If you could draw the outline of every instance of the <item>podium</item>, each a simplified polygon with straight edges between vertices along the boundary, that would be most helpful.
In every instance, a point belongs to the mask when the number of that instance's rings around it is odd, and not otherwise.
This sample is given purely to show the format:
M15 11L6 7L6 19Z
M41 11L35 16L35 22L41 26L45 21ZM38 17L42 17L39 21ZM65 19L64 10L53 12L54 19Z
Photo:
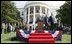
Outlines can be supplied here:
M38 26L36 30L36 33L44 33L43 25L43 21L39 21L38 23L37 21Z

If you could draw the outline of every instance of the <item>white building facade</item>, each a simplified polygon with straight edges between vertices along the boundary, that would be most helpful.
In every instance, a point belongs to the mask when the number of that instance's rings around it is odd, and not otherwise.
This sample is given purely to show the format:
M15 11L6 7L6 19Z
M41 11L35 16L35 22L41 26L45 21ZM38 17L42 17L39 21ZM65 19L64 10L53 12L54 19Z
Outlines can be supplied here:
M27 3L26 3L22 11L21 10L22 14L21 12L22 16L22 18L23 18L25 23L30 24L30 26L33 26L31 27L35 29L36 19L40 16L41 16L45 17L46 15L49 16L49 8L47 4L41 2L35 1L31 1Z

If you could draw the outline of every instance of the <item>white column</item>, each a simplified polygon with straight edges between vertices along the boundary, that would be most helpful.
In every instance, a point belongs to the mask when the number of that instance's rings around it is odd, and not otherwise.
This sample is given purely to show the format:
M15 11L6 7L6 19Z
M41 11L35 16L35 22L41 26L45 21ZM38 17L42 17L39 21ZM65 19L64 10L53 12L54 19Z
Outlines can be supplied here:
M26 19L26 17L27 13L26 15L27 11L25 8L24 14L25 18L25 24L26 22L27 17Z
M49 16L48 15L47 12L47 8L45 8L45 15Z
M42 7L40 5L40 17L42 12Z
M2 23L2 29L3 27L2 32L3 35L4 33L5 27L5 23Z
M30 6L28 9L28 24L27 22L28 29L29 31L29 27L30 15Z
M50 16L50 12L51 13L49 8L47 8L47 10L48 18Z
M30 17L30 8L28 8L28 23L29 25Z
M35 29L35 7L34 5L34 10L33 21L34 31Z

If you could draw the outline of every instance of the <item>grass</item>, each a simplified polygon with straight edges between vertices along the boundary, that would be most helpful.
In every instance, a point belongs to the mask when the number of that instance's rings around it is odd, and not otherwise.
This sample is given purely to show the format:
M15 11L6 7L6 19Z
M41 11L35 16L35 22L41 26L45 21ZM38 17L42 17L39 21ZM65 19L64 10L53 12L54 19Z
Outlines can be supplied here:
M1 35L1 43L22 43L22 41L18 41L16 40L12 41L11 39L15 37L16 37L16 33L14 32L10 32L12 33L2 34ZM23 42L24 44L24 41Z
M16 33L14 32L10 33L4 34L1 34L1 43L27 43L25 41L21 42L22 41L18 41L16 40L12 41L11 38L16 37ZM62 41L56 41L56 43L71 43L71 35L65 34L63 34L63 36Z
M67 34L63 34L62 39L62 41L56 41L56 43L71 43L71 35Z
M71 43L71 35L66 34L68 35L64 34L63 37L62 41L63 39L62 43Z

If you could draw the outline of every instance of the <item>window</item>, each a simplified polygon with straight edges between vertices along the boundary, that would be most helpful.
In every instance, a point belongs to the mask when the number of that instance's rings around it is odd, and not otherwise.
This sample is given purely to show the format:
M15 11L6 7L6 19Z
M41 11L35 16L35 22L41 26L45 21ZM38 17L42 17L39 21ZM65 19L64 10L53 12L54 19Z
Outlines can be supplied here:
M28 14L26 17L26 22L28 22Z
M33 13L34 8L33 7L32 5L30 8L30 14Z
M22 11L22 15L23 17L23 13Z
M27 9L27 15L28 13L28 7Z
M40 12L40 6L36 6L35 9L37 14L38 13Z
M30 15L30 19L29 23L32 24L33 22L33 15Z
M45 14L45 7L42 7L42 13Z

